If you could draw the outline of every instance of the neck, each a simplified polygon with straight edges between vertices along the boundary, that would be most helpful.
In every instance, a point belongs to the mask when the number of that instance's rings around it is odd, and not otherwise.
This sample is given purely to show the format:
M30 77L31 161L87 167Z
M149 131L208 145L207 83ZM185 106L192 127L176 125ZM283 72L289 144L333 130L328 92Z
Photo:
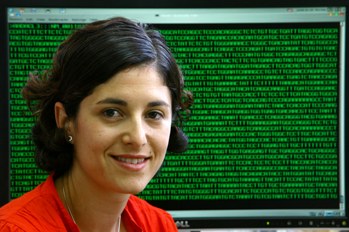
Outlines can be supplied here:
M128 200L129 196L128 194L116 194L118 193L108 194L91 187L83 181L75 181L71 175L67 175L56 179L56 188L64 205L66 208L75 224L79 227L80 231L120 231L120 229L122 222L121 214Z

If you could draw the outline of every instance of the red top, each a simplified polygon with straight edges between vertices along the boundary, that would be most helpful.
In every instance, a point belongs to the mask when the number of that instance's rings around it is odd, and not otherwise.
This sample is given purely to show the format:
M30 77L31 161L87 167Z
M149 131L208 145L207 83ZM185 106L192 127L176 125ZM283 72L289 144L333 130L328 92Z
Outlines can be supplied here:
M74 232L79 232L80 230L74 222L65 208L57 193L52 176L49 176L46 181L33 190L14 200L0 208L0 232L14 231L24 232L50 231L61 232L65 231ZM122 215L125 225L129 232L167 231L166 232L178 231L174 222L170 214L163 210L155 207L140 198L131 195Z

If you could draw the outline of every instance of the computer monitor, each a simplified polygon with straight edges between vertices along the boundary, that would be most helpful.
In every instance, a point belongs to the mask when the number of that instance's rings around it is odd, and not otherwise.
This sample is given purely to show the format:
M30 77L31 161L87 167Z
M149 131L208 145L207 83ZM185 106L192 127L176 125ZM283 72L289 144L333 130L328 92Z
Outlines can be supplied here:
M190 119L184 124L184 130L189 138L189 150L182 154L168 153L161 171L139 196L172 214L180 230L189 230L253 228L347 228L349 220L348 195L347 103L348 95L348 2L313 0L277 3L273 0L224 3L220 1L177 3L153 3L134 6L130 3L112 3L103 0L98 3L84 2L53 1L49 3L5 1L1 7L1 25L6 37L1 40L0 76L1 126L1 203L17 198L46 179L47 174L37 169L34 162L34 148L30 138L30 134L33 118L27 116L25 102L21 99L20 92L30 72L42 71L49 68L56 48L71 32L87 23L117 16L122 16L152 25L164 35L184 73L186 89L193 92L195 101Z

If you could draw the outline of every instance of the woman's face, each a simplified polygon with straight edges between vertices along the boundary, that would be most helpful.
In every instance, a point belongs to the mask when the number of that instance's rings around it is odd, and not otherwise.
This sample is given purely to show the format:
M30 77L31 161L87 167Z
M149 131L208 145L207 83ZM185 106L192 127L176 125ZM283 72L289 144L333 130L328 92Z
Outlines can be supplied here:
M78 178L107 191L135 194L143 190L161 166L164 159L168 144L172 120L171 101L170 91L155 68L151 66L140 66L118 73L107 82L96 87L91 95L87 96L81 103L79 111L75 121L70 127L74 145L75 155L72 172Z

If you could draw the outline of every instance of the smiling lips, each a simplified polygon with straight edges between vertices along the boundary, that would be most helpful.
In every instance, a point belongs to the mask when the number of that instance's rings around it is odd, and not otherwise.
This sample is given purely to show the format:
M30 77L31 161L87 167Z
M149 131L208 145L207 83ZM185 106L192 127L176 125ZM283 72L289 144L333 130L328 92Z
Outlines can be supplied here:
M116 160L130 164L138 164L142 163L147 159L143 158L130 158L118 157L114 157Z
M130 171L139 171L143 169L146 165L147 161L151 158L147 157L143 157L137 156L133 157L127 156L112 156L112 158L116 161L119 166L124 168Z

